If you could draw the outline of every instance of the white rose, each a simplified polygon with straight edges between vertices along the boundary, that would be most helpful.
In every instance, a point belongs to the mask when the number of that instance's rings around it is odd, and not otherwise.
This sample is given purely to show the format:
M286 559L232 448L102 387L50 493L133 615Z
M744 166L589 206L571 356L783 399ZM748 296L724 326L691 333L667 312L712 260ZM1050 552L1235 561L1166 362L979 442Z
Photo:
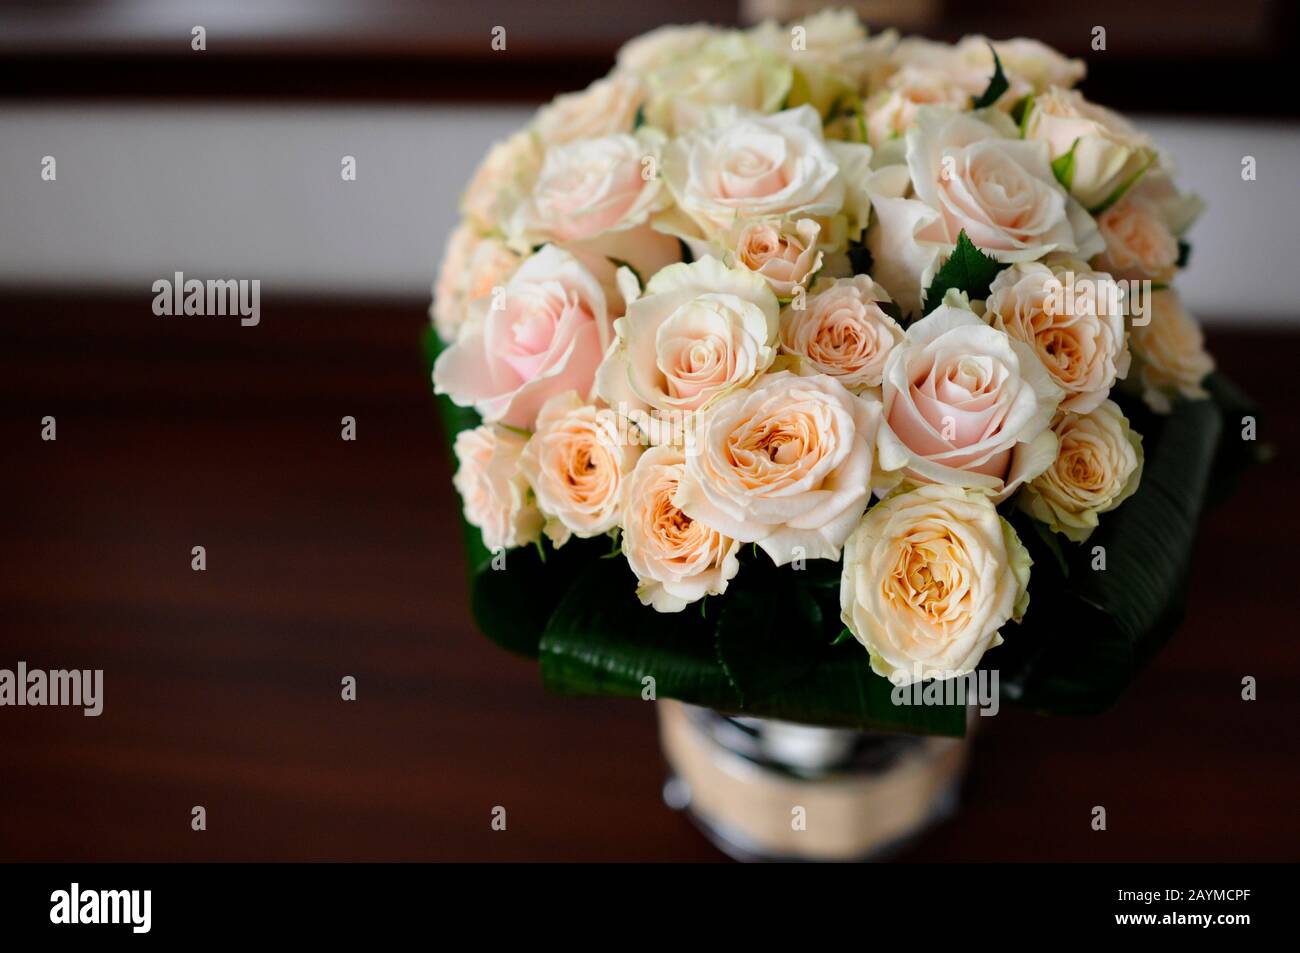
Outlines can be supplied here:
M879 466L886 471L900 470L913 480L975 488L991 494L996 503L1008 497L1019 485L1042 472L1056 457L1056 441L1049 425L1062 394L1029 347L986 324L969 311L945 304L907 329L904 343L894 348L887 363L883 385L884 420L879 433Z
M1149 139L1116 113L1087 101L1076 91L1054 87L1034 97L1024 121L1024 135L1027 140L1047 143L1052 161L1071 154L1064 176L1070 192L1088 209L1099 209L1117 200L1155 161L1156 155Z
M737 31L711 36L699 46L669 60L645 74L650 94L645 110L646 119L652 125L677 135L699 124L714 106L726 106L763 113L777 112L791 88L792 70L781 58Z
M521 546L538 540L543 518L534 503L526 480L518 464L525 444L523 437L502 428L487 424L459 432L454 440L454 452L459 464L452 482L462 497L465 520L480 530L485 545L491 552Z
M1063 191L1051 169L1045 144L1014 139L1014 129L1000 129L972 115L927 106L918 112L917 123L906 134L906 167L888 166L874 174L869 187L875 218L866 240L874 258L873 275L909 313L919 311L922 291L933 277L941 257L950 253L961 231L980 249L1001 262L1033 261L1057 250L1087 259L1104 247L1092 217Z
M654 170L664 141L662 133L646 129L634 135L618 134L553 146L548 151L529 197L519 208L508 230L515 246L526 249L547 242L567 243L588 240L609 231L625 230L642 225L669 201Z
M1186 399L1205 399L1208 395L1202 386L1204 379L1214 368L1214 361L1204 348L1204 339L1200 327L1185 311L1176 292L1169 289L1153 292L1149 300L1150 318L1147 324L1134 324L1129 339L1137 364L1145 402L1157 413L1168 414L1172 409L1172 397L1180 396Z
M751 388L728 395L699 415L695 429L687 432L687 465L676 502L687 515L740 542L755 542L780 566L800 557L839 559L841 546L866 506L873 472L873 444L880 414L880 402L854 395L833 378L825 375L804 377L782 372L765 376Z
M685 469L683 452L677 447L652 447L641 456L626 485L622 550L638 580L637 595L641 602L661 612L676 612L705 596L722 594L738 571L738 543L684 514L674 502Z
M933 677L948 678L974 671L987 649L1001 644L1000 628L1009 620L1019 621L1027 607L1031 559L1008 522L1000 518L992 501L983 494L951 486L925 486L891 495L870 509L847 541L841 583L842 621L869 653L872 670L900 686Z
M492 147L474 174L461 200L461 212L483 233L500 232L506 220L510 218L526 197L541 165L543 150L535 135L529 131L521 131Z
M597 376L597 391L607 403L622 410L651 410L670 417L692 412L761 374L775 359L780 305L764 278L744 270L728 268L712 257L689 263L679 263L663 269L650 280L643 296L629 304L626 314L613 323L617 341L605 358Z
M1065 263L1053 267L1038 262L1017 264L1001 272L992 282L984 316L990 324L1031 348L1053 380L1066 394L1059 409L1084 414L1105 400L1116 380L1127 375L1130 359L1125 338L1123 298L1119 287L1108 274L1089 271L1083 264Z
M547 520L545 531L557 548L574 535L587 538L605 533L619 526L624 482L641 452L640 445L630 440L618 417L611 410L599 408L583 401L573 390L548 399L538 416L536 427L522 454L521 467L536 496L538 506Z
M645 91L642 83L635 75L615 73L593 83L584 90L560 95L539 111L534 124L543 144L552 145L632 131L637 111L644 101Z
M1058 455L1052 466L1026 485L1018 498L1020 507L1037 519L1076 542L1086 540L1099 523L1099 514L1115 509L1138 488L1143 462L1141 437L1131 429L1121 410L1114 402L1107 400L1085 415L1066 413L1059 416L1053 427L1059 442Z
M880 304L889 302L888 294L868 276L861 275L851 278L818 280L800 311L790 306L782 311L780 338L783 352L799 356L816 372L834 376L846 387L854 391L880 387L887 361L895 346L905 339L904 331L895 320L881 309Z
M767 20L751 30L749 35L759 44L781 57L795 69L799 78L795 85L804 99L826 115L836 102L846 97L854 97L869 75L883 64L897 38L891 32L870 38L856 13L850 10L825 9L786 26ZM801 42L796 47L796 36Z
M824 256L818 247L821 226L813 219L786 220L774 219L748 222L737 228L735 238L729 242L727 261L759 275L765 279L778 298L789 301L797 287L806 287L822 266Z
M710 123L673 141L665 150L663 174L678 206L678 215L662 225L687 237L695 236L721 240L739 219L784 218L825 218L846 215L850 229L865 224L867 212L865 182L871 150L865 144L825 142L818 112L807 105L769 116L747 115L734 109L720 109L711 114Z
M658 28L629 40L618 52L616 62L617 68L643 76L689 56L697 51L709 41L721 35L722 31L710 25L699 23L687 25L669 25Z
M494 237L481 237L468 223L462 223L453 232L448 241L434 288L432 313L439 336L445 341L455 340L463 327L481 314L483 304L489 301L493 289L504 285L522 260L501 240Z

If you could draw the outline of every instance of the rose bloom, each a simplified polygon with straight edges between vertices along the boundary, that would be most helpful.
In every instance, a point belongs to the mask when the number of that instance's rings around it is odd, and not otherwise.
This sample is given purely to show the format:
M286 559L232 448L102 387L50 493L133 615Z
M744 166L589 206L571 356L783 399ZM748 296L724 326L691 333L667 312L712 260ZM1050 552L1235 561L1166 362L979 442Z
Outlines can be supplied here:
M501 230L503 222L510 218L529 192L532 182L541 166L543 151L536 137L529 131L521 131L492 147L474 174L461 200L461 212L480 232L491 233Z
M1008 88L995 105L1004 111L1027 95L1052 85L1072 86L1085 76L1086 66L1080 59L1068 59L1055 50L1036 40L1024 38L992 41L981 35L968 35L956 44L951 45L918 37L907 37L899 42L890 58L892 64L903 69L911 67L942 73L966 91L967 99L963 106L984 92L994 72L994 62L990 46L996 51L1008 82Z
M1026 485L1017 499L1020 507L1034 517L1075 542L1085 541L1097 526L1099 514L1113 510L1136 491L1140 481L1143 459L1141 437L1131 429L1121 410L1114 402L1107 400L1087 414L1066 413L1059 416L1053 427L1059 442L1058 456L1052 466Z
M1131 331L1130 344L1137 359L1144 400L1155 412L1165 414L1172 411L1172 397L1179 396L1186 399L1205 399L1208 395L1201 384L1214 367L1214 361L1204 348L1204 338L1199 325L1186 313L1176 292L1167 289L1151 293L1149 304L1150 314L1148 323L1141 325L1135 323Z
M866 507L873 471L873 446L880 413L880 402L853 395L833 378L825 375L803 377L781 371L764 377L750 388L730 394L699 415L696 429L687 432L687 466L675 502L687 515L740 542L755 542L780 566L800 557L839 559L841 545Z
M628 41L617 53L616 66L619 71L627 71L642 76L666 66L675 61L684 59L695 53L706 43L723 34L719 28L703 23L685 25L668 25L657 28Z
M972 94L943 70L906 66L888 78L885 88L872 95L865 104L868 141L877 149L890 140L903 135L915 123L918 110L925 105L947 106L959 110L969 106Z
M849 227L863 226L870 211L863 186L871 151L865 144L824 141L820 117L815 109L807 105L768 116L747 115L733 108L714 110L709 124L676 139L664 150L663 175L679 207L675 215L661 222L661 226L685 238L719 239L733 228L737 219L788 218L827 218L844 215Z
M597 368L612 336L602 286L572 255L549 244L524 262L506 285L498 307L489 306L479 326L466 328L457 341L437 358L433 374L436 393L447 394L459 406L473 406L485 420L530 430L538 412L548 398L568 390L589 394Z
M1073 151L1074 158L1068 180L1070 192L1088 209L1095 209L1113 201L1137 180L1156 158L1149 139L1117 113L1087 101L1077 91L1053 88L1034 98L1024 122L1024 133L1027 140L1044 142L1049 146L1051 159L1055 160Z
M641 456L626 483L622 550L638 580L637 595L641 602L661 612L677 612L707 595L722 594L740 567L736 554L740 544L684 514L674 502L685 469L683 452L677 447L652 447Z
M818 246L821 227L813 219L800 219L793 222L786 220L765 220L749 222L739 227L728 260L764 278L778 298L789 301L797 287L806 287L823 264L823 255Z
M587 538L605 533L619 526L622 493L625 480L641 452L640 444L628 440L616 414L583 401L575 391L567 391L548 400L539 413L535 430L522 453L521 468L534 491L538 506L547 520L544 531L558 549L573 535Z
M1130 358L1125 339L1123 302L1119 286L1106 274L1090 271L1081 263L1077 271L1068 264L1054 268L1041 263L1020 263L1002 271L992 282L984 316L989 323L1032 348L1055 383L1067 393L1059 409L1084 414L1104 401L1115 381L1128 373Z
M538 539L543 519L535 504L519 464L525 443L523 437L501 428L486 424L457 433L453 447L459 465L452 481L462 498L465 520L481 531L484 545L493 552L525 545Z
M788 306L782 313L780 336L782 352L799 356L816 372L829 375L854 392L881 386L887 361L894 348L905 339L904 331L894 319L881 310L880 303L890 301L886 292L867 275L849 278L818 280L800 311Z
M772 113L780 109L791 87L793 71L782 59L741 33L729 32L711 36L700 45L664 62L645 74L650 93L644 113L649 124L675 135L697 126L704 121L713 107L722 106L761 113Z
M993 502L984 494L951 486L924 486L887 497L869 510L846 542L841 586L841 620L869 652L872 670L901 686L932 677L954 677L974 670L987 649L1001 644L1000 628L1009 620L1019 621L1027 607L1031 559L1009 524L999 517Z
M644 101L645 91L642 83L635 75L615 73L593 83L584 90L560 95L539 111L535 123L536 130L543 143L548 146L633 131L637 110Z
M434 288L434 298L431 310L439 336L445 341L455 340L462 328L479 309L474 306L488 300L494 287L503 286L522 260L499 238L479 236L471 226L463 222L453 232L448 241Z
M1057 250L1087 258L1104 248L1095 223L1086 211L1064 193L1051 170L1045 145L1014 138L1014 128L1000 129L974 116L928 106L918 111L917 122L906 134L906 166L887 166L872 176L868 187L876 217L866 241L874 259L873 274L909 312L919 311L922 291L963 230L975 246L1001 262L1033 261ZM914 197L905 197L910 186Z
M650 280L643 296L629 304L626 314L614 323L617 341L599 368L596 390L607 403L625 413L634 409L681 415L695 410L762 373L775 359L779 312L777 299L762 277L741 269L727 268L715 258L704 258L692 263L679 263L663 269Z
M611 230L625 230L643 224L669 201L658 175L646 176L647 161L656 163L665 137L654 130L642 130L635 135L617 134L550 147L528 200L520 206L509 228L513 243L525 249L548 241L562 243L589 239Z
M998 503L1050 465L1056 454L1056 438L1048 427L1062 394L1030 348L985 323L969 311L945 304L907 329L904 343L895 347L887 362L883 384L884 421L879 433L879 466L917 481L969 487L986 491Z
M1167 284L1175 274L1179 251L1177 239L1166 225L1153 204L1130 194L1098 216L1098 225L1106 245L1105 251L1094 259L1097 269L1109 272L1117 278L1129 280L1147 280Z

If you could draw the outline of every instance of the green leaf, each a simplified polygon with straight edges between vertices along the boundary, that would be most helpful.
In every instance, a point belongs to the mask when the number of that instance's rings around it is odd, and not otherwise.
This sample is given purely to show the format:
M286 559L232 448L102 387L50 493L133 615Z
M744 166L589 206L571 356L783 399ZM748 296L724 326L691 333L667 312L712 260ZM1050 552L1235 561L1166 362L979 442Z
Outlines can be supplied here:
M990 43L990 49L994 62L994 72L984 92L978 98L973 101L972 108L979 109L993 106L1009 88L1009 83L1003 71L1002 65L996 52Z
M972 299L988 297L990 282L1008 265L997 261L984 253L971 242L963 229L959 234L953 252L938 271L925 293L923 310L927 313L939 305L950 288L965 292Z
M1051 168L1058 182L1068 191L1070 190L1076 162L1076 149L1079 141L1076 137L1069 151L1059 156L1051 162Z
M634 116L633 131L639 129L646 124L645 105L643 102L637 109Z
M1176 263L1176 267L1180 269L1186 268L1190 258L1191 251L1191 247L1190 243L1184 240L1178 240L1178 255Z
M866 275L870 273L873 263L873 256L865 244L859 241L849 241L847 249L847 254L854 275Z

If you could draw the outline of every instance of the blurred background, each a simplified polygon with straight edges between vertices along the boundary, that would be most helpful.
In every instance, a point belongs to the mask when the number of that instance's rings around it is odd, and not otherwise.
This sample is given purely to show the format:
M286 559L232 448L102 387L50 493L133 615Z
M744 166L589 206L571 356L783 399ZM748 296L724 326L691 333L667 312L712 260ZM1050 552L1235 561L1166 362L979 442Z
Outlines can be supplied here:
M0 520L0 666L105 668L106 714L91 720L71 710L0 709L0 859L720 859L658 796L663 774L651 705L546 698L533 665L502 653L475 633L466 604L454 496L418 347L435 268L464 184L489 145L519 127L539 104L604 75L623 41L666 22L789 20L823 5L807 0L659 0L645 3L359 0L0 0L0 447L5 510ZM1181 287L1223 369L1259 401L1278 460L1251 474L1238 498L1208 517L1186 627L1113 712L1091 721L1050 721L1006 710L980 739L964 812L903 855L907 859L1294 859L1300 848L1295 819L1300 670L1291 636L1294 507L1276 507L1300 487L1288 450L1298 427L1289 406L1300 329L1290 273L1300 202L1300 132L1292 73L1300 42L1294 3L1098 0L1085 4L872 0L854 4L868 25L954 41L966 33L1036 37L1089 64L1084 94L1131 116L1180 162L1180 184L1206 199ZM262 324L247 330L231 319L161 319L151 314L152 281L175 273L262 280ZM1093 804L1111 804L1112 833L1098 837L1083 820ZM1235 701L1243 674L1268 675L1253 706ZM511 810L508 834L488 829L495 804ZM339 701L342 676L358 678L358 702ZM209 831L190 831L191 806L207 807ZM341 415L357 417L357 442L339 440ZM190 548L206 545L209 570L191 572ZM340 181L341 156L356 156L357 181ZM58 419L58 441L40 440L45 415ZM1244 155L1257 158L1258 180L1241 180ZM490 48L493 27L507 28L506 51ZM57 159L57 180L41 179L43 157ZM205 28L206 50L191 50L193 27ZM1095 26L1106 29L1106 50L1091 49Z

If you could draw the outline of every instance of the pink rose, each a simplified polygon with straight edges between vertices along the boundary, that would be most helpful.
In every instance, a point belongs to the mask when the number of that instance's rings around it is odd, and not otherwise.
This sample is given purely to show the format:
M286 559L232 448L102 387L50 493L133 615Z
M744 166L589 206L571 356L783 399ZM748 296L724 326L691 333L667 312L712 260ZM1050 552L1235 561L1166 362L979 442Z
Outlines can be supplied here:
M612 337L605 293L596 278L571 254L549 244L524 262L487 311L480 326L465 328L459 339L436 360L433 376L436 393L449 395L456 404L474 407L486 420L530 430L545 400L570 389L586 396L591 390L596 370Z

